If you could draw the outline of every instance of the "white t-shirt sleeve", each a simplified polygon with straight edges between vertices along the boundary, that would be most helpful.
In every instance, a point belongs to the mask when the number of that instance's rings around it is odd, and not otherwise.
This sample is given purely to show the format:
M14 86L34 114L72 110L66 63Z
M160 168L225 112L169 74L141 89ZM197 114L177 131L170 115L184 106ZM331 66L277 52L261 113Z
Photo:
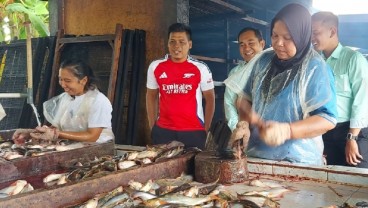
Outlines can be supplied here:
M109 100L105 95L100 92L99 93L96 98L94 103L91 108L90 113L88 120L88 128L96 128L100 127L105 128L111 128L112 126L111 122L112 118L112 106Z
M150 89L158 89L159 87L156 79L154 74L154 70L155 70L159 63L158 61L155 61L151 63L148 69L147 74L147 82L146 87Z
M214 83L212 78L212 74L210 70L207 65L203 64L201 64L197 66L200 70L201 74L201 80L200 84L201 88L202 91L206 91L214 88Z

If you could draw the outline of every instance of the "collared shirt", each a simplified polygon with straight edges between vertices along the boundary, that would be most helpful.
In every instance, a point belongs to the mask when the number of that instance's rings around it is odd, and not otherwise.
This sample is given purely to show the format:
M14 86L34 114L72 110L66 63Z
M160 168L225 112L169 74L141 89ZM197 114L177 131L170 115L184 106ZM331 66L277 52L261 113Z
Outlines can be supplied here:
M337 47L326 61L332 67L335 81L337 101L338 123L343 122L350 121L350 128L362 128L367 127L368 123L368 63L362 54L347 47L342 46L339 42Z
M239 119L238 117L238 113L236 108L235 103L237 99L238 95L231 90L227 87L226 87L224 95L224 108L226 120L228 121L228 125L229 127L232 131L235 129ZM247 63L245 61L241 61L239 64L230 71L228 76L230 77L232 75L244 68Z

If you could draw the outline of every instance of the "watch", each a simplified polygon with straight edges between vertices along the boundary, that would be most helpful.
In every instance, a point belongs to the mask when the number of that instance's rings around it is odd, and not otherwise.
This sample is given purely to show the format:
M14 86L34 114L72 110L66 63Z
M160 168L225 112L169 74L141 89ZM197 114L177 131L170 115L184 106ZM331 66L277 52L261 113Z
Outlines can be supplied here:
M358 138L358 136L353 136L353 134L352 133L348 133L346 139L349 140L357 140Z

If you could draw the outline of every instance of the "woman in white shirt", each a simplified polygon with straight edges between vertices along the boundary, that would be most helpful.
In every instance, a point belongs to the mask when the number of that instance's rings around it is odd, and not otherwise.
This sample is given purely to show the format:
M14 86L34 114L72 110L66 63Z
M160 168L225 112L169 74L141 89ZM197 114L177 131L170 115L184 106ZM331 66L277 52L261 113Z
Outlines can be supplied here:
M43 104L44 115L46 119L51 125L50 127L47 126L37 127L35 132L30 133L30 137L49 140L58 138L87 142L106 142L115 138L111 128L112 108L111 104L107 97L99 91L96 85L96 78L91 68L87 64L82 61L76 60L67 60L62 63L59 70L59 83L65 92L50 99ZM15 133L13 137L22 136Z

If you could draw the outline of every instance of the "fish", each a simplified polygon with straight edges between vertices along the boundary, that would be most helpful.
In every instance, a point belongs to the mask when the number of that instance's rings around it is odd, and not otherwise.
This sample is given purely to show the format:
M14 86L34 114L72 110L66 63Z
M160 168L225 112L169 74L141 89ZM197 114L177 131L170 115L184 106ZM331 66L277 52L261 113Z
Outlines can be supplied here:
M144 186L142 184L133 180L130 180L128 183L129 187L133 189L138 191L142 189L141 188Z
M63 173L57 174L54 173L50 174L43 179L43 182L46 183L56 180L58 180L62 177L65 176L65 173Z
M293 190L281 187L279 188L273 188L268 191L269 192L267 196L267 197L271 198L275 198L278 199L282 198L284 194L289 192L293 191Z
M283 187L281 184L273 182L267 181L261 181L257 179L253 180L252 179L249 183L249 185L253 186L262 187L276 188Z
M189 175L182 175L174 179L164 178L165 179L160 179L156 180L156 183L160 186L171 186L178 187L186 183L192 182L193 180L193 176Z
M12 152L10 153L5 156L3 157L8 160L12 160L24 157L24 156L15 152Z
M216 181L209 183L205 184L199 183L195 185L197 186L199 190L199 194L203 195L207 195L214 191L215 189L219 187L218 183L219 179L216 180Z
M67 179L71 181L77 181L81 179L82 179L83 175L85 174L82 172L86 170L79 169L75 169L75 170L70 172L70 173L67 174Z
M49 145L45 147L45 149L54 151L55 149L56 151L56 145Z
M186 145L183 143L175 140L168 143L169 144L164 144L158 147L161 147L159 148L169 149L177 147L183 147Z
M356 205L356 206L360 207L358 206L363 207L365 207L363 206L368 207L368 202L364 201L359 201L361 202L357 202ZM346 204L348 203L344 203L344 205Z
M81 206L79 207L82 208L97 208L98 202L98 197L95 197L91 199L86 202Z
M237 200L239 198L235 196L230 192L226 190L221 190L218 194L217 196L222 199L229 201Z
M212 208L217 206L215 204L213 201L208 203L207 203L200 206L202 208ZM228 207L226 205L228 204L225 205L223 206L221 205L216 207L221 207L223 208Z
M270 208L276 208L280 207L280 204L272 199L268 197L262 196L264 195L254 194L256 195L240 196L238 194L238 199L243 200L248 200L254 202L256 204L260 207L262 207L266 206Z
M147 158L144 158L142 161L143 164L148 164L152 163L151 159Z
M189 189L185 191L184 191L183 195L188 197L192 197L192 198L198 195L199 193L199 188L196 186L194 186Z
M0 199L3 198L9 197L9 195L4 193L0 193Z
M153 158L157 157L158 153L157 151L148 150L144 150L146 151L139 152L137 156L136 155L136 159L151 158Z
M83 164L80 162L78 162L74 165L77 167L83 167Z
M47 152L36 152L31 154L32 157L37 156L39 156L44 155L49 153Z
M57 182L56 184L59 185L66 184L68 181L67 176L65 175L61 177L60 177Z
M27 145L27 148L30 149L40 149L40 150L44 148L44 147L38 144L36 145Z
M70 150L85 147L83 146L85 145L80 142L76 143L75 143L67 145L56 145L55 147L56 151L66 151Z
M113 161L106 161L101 164L101 165L104 170L111 171L115 171L117 170L116 163Z
M93 176L97 173L102 172L100 171L105 170L111 172L111 171L106 169L108 168L106 167L113 168L114 171L114 165L115 165L114 163L112 167L110 166L104 167L101 165L93 166L92 168L88 169L89 168L85 169L82 169L80 173L81 173L82 179L87 178Z
M27 183L21 191L20 193L24 193L29 192L34 190L34 187L29 183Z
M207 196L194 198L181 195L164 195L164 196L157 198L152 199L144 202L146 206L158 206L164 204L170 203L177 204L181 204L189 206L195 206L203 204L203 203L211 201L217 199L217 197L215 196Z
M0 149L10 148L10 147L14 144L8 141L6 142L4 142L0 144Z
M122 161L118 162L118 168L119 170L123 170L137 165L135 161L131 161L127 160L126 161Z
M253 202L248 200L236 200L234 201L230 201L228 205L229 207L233 207L250 208L262 208Z
M212 191L207 195L217 195L215 196L219 195L220 191L216 189Z
M188 183L184 183L186 184L183 184L179 186L174 188L170 186L168 187L169 186L164 186L160 187L160 189L161 195L166 194L172 194L185 191L188 190L193 187L193 186Z
M129 200L129 195L125 193L122 193L122 194L114 196L114 197L109 200L104 204L100 207L103 208L110 208L114 207L120 203Z
M139 191L135 192L132 195L132 197L133 199L138 198L142 199L144 201L151 200L149 199L157 198L157 196L153 194L145 192Z
M135 160L139 153L137 152L130 152L132 153L128 153L128 155L126 159L129 160Z
M15 195L20 193L24 187L28 184L28 182L24 180L18 180L14 182L11 185L0 190L0 193L5 194L7 194L9 196Z
M120 186L116 188L104 195L100 197L99 201L98 199L98 205L96 206L101 207L103 205L112 198L119 194L123 192L123 188L124 187Z
M180 154L184 151L184 147L181 146L177 146L179 147L176 147L169 149L166 150L161 152L155 159L155 163L156 162L166 159L174 157Z
M113 156L109 155L105 155L103 156L102 156L99 158L98 159L99 162L112 161L113 160Z
M273 199L275 199L277 200L282 198L285 193L293 191L292 189L288 189L283 187L278 187L280 188L273 188L269 190L258 191L254 191L248 192L241 194L240 195L246 196L259 195ZM238 195L239 197L239 194Z
M158 208L193 208L192 206L188 206L180 204L176 204L168 203L167 204L163 204L159 206L156 207ZM203 208L203 206L198 207L198 206L193 207L196 208ZM212 206L211 206L209 207L214 207Z
M148 192L152 189L158 189L159 187L158 185L151 180L148 180L145 185L142 186L139 190L144 192Z

